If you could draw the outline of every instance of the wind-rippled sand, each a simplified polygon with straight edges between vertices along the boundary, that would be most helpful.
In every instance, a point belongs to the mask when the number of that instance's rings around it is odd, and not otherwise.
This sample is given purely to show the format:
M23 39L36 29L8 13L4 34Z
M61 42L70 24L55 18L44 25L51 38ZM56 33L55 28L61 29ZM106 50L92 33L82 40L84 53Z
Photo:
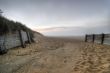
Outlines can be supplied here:
M80 60L76 63L74 70L75 72L72 73L110 73L110 46L106 45L94 44L90 43L86 43L84 47L82 48L82 52Z
M26 48L17 48L9 50L10 51L6 54L2 56L0 56L0 73L110 73L110 46L105 45L101 45L89 43L84 43L84 42L74 38L51 38L43 37L35 40L37 40L37 42L27 46Z

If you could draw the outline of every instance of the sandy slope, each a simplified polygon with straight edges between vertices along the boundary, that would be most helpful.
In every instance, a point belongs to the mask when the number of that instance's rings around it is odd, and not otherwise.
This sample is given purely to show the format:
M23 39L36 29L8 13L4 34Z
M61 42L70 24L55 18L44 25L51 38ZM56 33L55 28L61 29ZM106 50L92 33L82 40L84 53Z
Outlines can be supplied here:
M49 37L49 38L39 36L36 37L37 42L30 45L27 45L27 48L20 48L12 49L6 54L2 56L0 56L0 73L110 73L110 46L105 45L101 45L89 43L85 43L79 40L71 38L53 38Z

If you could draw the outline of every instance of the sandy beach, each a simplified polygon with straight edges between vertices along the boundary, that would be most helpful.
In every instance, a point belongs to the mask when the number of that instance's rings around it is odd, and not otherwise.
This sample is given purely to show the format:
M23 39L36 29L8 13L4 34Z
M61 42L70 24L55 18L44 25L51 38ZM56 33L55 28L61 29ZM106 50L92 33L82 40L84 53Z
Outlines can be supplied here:
M86 43L79 39L80 40L73 38L61 38L43 37L39 36L39 37L35 39L37 40L36 43L29 44L28 43L26 48L20 48L10 49L7 54L3 55L0 55L0 73L110 73L110 46L106 45L94 44L90 43Z
M0 73L110 73L110 0L0 0Z

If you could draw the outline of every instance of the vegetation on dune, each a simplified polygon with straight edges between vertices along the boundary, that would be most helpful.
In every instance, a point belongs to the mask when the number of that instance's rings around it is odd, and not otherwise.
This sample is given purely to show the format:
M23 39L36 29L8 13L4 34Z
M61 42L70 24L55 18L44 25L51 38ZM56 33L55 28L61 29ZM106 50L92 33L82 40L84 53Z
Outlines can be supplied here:
M2 16L0 16L0 35L4 34L5 33L13 32L19 30L27 31L31 33L33 33L33 31L29 28L27 27L23 24L19 22L15 22L6 18Z
M34 37L34 33L36 33L42 35L41 33L34 31L29 28L23 24L19 22L16 22L12 20L10 20L3 16L2 13L3 13L1 9L0 10L0 35L2 35L8 33L12 33L19 30L22 30L30 33L31 37Z

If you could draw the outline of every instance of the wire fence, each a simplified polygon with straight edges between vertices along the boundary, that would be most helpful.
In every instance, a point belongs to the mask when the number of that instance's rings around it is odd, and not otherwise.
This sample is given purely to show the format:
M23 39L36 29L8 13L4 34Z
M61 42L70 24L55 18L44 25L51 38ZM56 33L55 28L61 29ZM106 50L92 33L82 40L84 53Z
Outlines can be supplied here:
M102 44L106 44L110 45L110 34L87 34L85 37L85 42L90 42Z

